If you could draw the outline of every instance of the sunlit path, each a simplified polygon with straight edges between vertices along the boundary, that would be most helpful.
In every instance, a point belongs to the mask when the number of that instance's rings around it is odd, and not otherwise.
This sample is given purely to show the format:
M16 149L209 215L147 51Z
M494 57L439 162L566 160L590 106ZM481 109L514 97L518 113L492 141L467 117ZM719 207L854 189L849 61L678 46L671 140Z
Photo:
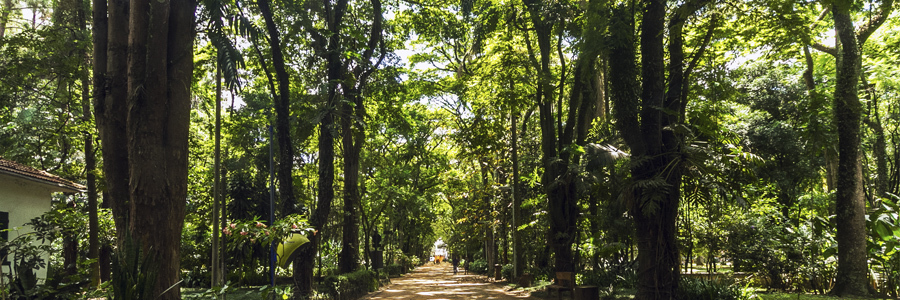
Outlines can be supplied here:
M443 263L438 265L432 264L427 264L402 277L392 279L392 283L362 299L490 299L537 299L520 290L506 291L510 288L503 284L487 282L484 276L466 275L461 271L454 276L451 264Z

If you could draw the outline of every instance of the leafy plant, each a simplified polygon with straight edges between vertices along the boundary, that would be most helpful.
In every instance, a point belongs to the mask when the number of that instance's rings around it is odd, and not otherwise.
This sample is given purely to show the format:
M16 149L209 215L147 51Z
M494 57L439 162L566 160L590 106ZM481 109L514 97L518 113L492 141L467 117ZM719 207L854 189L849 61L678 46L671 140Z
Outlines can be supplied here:
M469 264L468 269L468 271L474 272L480 274L484 274L488 272L488 268L487 263L484 259L477 259Z
M230 282L224 284L226 285L212 287L203 291L199 293L182 295L184 299L218 299L225 295L233 289ZM269 286L263 286L264 288ZM268 297L264 299L269 299Z
M873 271L880 271L882 283L878 285L883 293L896 297L900 294L900 240L896 237L900 236L900 217L897 216L900 211L900 196L890 194L888 198L881 198L880 202L867 218L867 227L869 228L871 238L867 244L869 255L874 261L872 265Z
M377 290L379 283L378 278L374 272L370 270L362 269L355 272L332 276L325 277L322 285L324 289L323 293L329 296L329 299L355 299L369 292Z
M283 287L277 286L273 287L270 285L265 285L260 288L260 295L262 300L277 299L281 299L285 300L289 299L292 294L292 287L290 286ZM275 298L272 297L273 293Z
M676 292L677 299L694 300L745 300L755 298L751 293L746 292L739 286L732 281L722 280L711 280L687 278L683 278L680 283Z
M0 240L0 253L12 254L13 259L11 272L7 274L8 290L3 291L12 299L61 299L72 298L81 288L87 282L88 278L84 272L72 276L63 280L59 278L40 283L35 270L51 267L44 258L46 254L52 252L51 242L62 234L57 226L49 226L52 222L42 222L42 220L51 219L59 214L52 211L31 220L27 225L31 226L36 231L25 233L19 233L17 228L5 230L17 232L17 236L11 240L7 241ZM86 267L89 262L84 260L78 267ZM43 226L33 224L43 224L48 226Z
M122 245L115 254L112 263L112 290L114 299L129 300L150 300L155 299L154 290L157 274L157 265L153 262L152 249L149 254L142 250L139 242L133 239L129 236L126 236Z
M502 277L509 281L513 281L514 280L513 276L514 266L511 264L506 264L502 266L501 273Z
M382 270L382 272L392 276L398 276L404 273L404 269L402 265L398 264L392 264L385 266Z

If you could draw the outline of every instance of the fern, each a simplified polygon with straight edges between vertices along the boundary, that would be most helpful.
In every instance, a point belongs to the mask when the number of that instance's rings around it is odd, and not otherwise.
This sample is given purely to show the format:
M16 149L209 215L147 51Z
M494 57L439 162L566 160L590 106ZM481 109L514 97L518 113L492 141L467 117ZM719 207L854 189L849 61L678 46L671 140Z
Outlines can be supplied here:
M124 300L147 300L156 299L153 295L158 271L157 266L153 261L152 249L146 253L142 250L139 242L126 235L122 247L118 249L112 262L112 270L113 276L112 281L113 299Z

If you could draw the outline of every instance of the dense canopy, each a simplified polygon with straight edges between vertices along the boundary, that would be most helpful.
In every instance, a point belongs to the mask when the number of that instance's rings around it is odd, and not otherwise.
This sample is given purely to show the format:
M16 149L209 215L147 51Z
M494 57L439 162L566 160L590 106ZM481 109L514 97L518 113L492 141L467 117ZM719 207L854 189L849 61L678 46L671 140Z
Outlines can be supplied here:
M16 263L0 293L23 299L42 297L69 299L106 295L119 299L169 299L218 297L231 288L279 284L263 291L302 299L366 293L385 274L400 274L434 257L436 251L471 271L493 273L495 264L510 283L550 284L560 272L575 272L577 284L607 287L605 296L641 299L746 299L760 290L870 297L900 297L900 4L893 1L667 0L305 0L301 1L239 0L0 0L0 157L85 185L87 192L55 195L51 211L29 223L36 235L4 242L0 250ZM283 267L270 267L275 247L295 234L306 236ZM48 268L50 276L38 284L27 275L34 268Z

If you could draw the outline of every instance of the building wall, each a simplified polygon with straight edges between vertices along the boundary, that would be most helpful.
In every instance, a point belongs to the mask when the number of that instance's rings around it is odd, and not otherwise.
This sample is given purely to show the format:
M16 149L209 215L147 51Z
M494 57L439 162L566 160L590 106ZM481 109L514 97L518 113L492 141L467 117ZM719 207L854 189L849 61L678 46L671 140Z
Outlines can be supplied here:
M51 206L51 190L44 186L33 182L11 177L0 175L0 211L9 212L9 230L8 236L10 241L19 235L28 233L34 231L28 226L24 226L24 224L50 210ZM38 278L46 278L46 268L41 268L36 273ZM3 266L3 271L4 275L10 272L9 266ZM44 253L45 262L49 263L49 253ZM8 260L13 265L13 257L10 253Z

